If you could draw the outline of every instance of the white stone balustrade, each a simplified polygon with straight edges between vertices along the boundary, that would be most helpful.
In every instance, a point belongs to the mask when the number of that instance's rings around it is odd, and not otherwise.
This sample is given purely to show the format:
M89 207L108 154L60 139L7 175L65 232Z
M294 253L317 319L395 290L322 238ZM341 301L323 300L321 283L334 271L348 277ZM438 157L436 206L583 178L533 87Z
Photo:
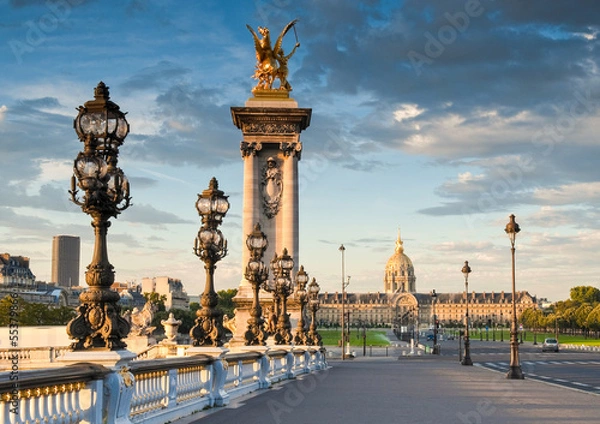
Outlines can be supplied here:
M202 355L146 360L138 359L119 369L88 363L82 363L54 368L18 371L18 380L11 380L11 371L0 372L0 422L9 424L50 423L100 423L133 424L137 423L160 424L178 419L209 407L226 405L231 399L253 391L268 388L272 382L327 368L324 351L316 348L299 348L275 346L261 351L238 351L230 352L221 357Z

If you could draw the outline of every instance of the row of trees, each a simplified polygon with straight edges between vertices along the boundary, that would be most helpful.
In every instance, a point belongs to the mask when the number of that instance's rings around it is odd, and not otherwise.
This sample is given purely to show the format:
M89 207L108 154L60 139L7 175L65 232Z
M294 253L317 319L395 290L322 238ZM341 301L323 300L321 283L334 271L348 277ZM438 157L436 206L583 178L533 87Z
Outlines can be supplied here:
M11 322L11 308L16 300L18 307L16 311L17 322L20 326L65 325L76 316L76 310L70 307L56 307L46 304L25 302L21 297L14 298L7 296L0 300L0 326L8 326ZM152 326L156 327L157 334L164 332L160 321L168 319L169 312L173 313L175 318L182 321L178 331L185 335L195 325L196 311L201 307L197 302L190 303L190 310L173 309L167 312L165 306L166 297L155 293L143 293L146 300L158 305L158 310L153 319ZM225 314L232 318L234 314L234 304L232 299L237 293L237 289L219 290L219 303L217 307Z
M17 318L17 321L20 326L59 325L65 325L76 316L75 309L63 306L61 307L53 307L46 304L34 303L29 303L20 298L14 298L7 296L0 300L0 326L7 326ZM18 308L11 321L11 308L16 300Z
M596 337L600 329L600 289L592 286L575 286L570 291L570 298L566 300L556 302L552 306L545 310L535 309L524 310L521 316L521 321L524 327L532 329L535 331L543 331L550 332L554 331L573 334L582 334L588 337L592 331Z

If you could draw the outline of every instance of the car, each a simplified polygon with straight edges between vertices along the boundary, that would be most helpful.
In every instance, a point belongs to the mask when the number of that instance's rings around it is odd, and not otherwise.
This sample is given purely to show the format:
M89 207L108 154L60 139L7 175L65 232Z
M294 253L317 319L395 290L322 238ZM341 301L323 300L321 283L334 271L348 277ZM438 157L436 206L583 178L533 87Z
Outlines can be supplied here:
M542 352L546 352L548 351L555 352L559 352L559 344L557 339L553 338L546 338L543 343L542 346Z

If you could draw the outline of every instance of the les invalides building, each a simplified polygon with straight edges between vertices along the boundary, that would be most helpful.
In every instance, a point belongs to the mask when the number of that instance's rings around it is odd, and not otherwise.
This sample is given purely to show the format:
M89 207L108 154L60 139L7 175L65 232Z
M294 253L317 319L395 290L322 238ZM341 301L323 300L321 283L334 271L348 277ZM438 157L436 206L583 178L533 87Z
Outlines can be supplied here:
M454 327L463 325L468 298L470 320L474 328L482 328L496 326L510 327L512 304L512 293L502 291L498 293L475 292L441 293L417 293L415 269L411 260L404 252L403 241L398 233L394 252L387 262L384 272L383 292L367 293L344 293L344 307L346 315L346 321L352 327L391 327L405 334L411 334L418 329L429 329L433 324L434 306L440 327ZM342 294L338 292L332 293L320 293L321 306L316 316L322 326L341 326ZM536 298L525 291L518 291L516 295L517 314L519 317L524 309L537 308Z

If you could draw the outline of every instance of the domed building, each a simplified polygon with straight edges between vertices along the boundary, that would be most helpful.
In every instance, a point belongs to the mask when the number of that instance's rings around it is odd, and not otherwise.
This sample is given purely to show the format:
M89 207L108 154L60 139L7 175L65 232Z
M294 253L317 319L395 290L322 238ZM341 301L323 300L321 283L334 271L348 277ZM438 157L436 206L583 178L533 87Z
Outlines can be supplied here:
M414 336L418 329L429 329L433 324L435 315L441 327L454 327L463 325L466 308L468 302L470 321L473 327L491 334L496 327L508 327L511 319L512 307L512 293L461 292L457 293L418 293L416 289L416 277L413 262L405 253L402 239L398 233L394 252L387 262L384 271L384 292L368 293L344 293L343 300L341 292L319 294L321 304L317 314L317 319L321 325L332 326L341 326L342 301L346 312L346 322L350 327L363 326L391 327L406 339ZM517 317L523 310L538 307L536 298L525 291L516 292Z
M384 293L409 292L416 292L415 285L416 280L413 263L405 253L399 230L394 254L390 258L387 263L385 268L384 283Z

